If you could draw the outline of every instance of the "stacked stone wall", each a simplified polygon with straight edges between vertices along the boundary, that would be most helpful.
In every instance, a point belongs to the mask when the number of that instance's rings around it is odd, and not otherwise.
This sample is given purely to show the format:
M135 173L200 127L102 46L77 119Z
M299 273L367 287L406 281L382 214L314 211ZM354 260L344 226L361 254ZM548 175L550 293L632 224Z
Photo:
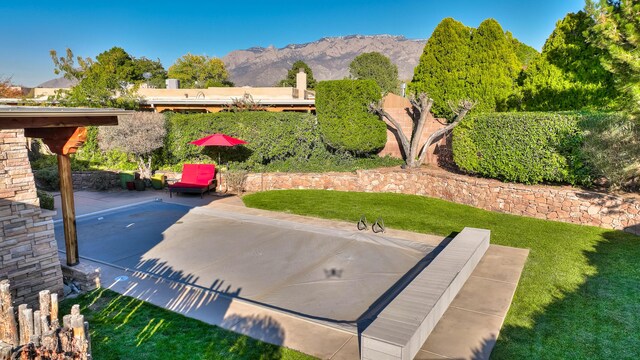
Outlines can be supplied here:
M52 218L53 212L40 209L33 176L28 158L23 130L0 130L0 280L7 279L13 284L12 289L15 302L33 304L37 302L39 291L47 289L61 294L63 285L62 275L54 233Z
M102 190L120 187L120 180L118 172L106 171L74 171L72 174L73 191L86 190Z
M550 220L624 230L636 234L640 234L640 199L634 195L612 195L563 186L530 186L519 184L504 183L499 181L456 174L437 169L404 170L397 168L387 169L365 170L349 173L273 173L249 174L246 183L245 190L249 192L285 189L320 189L344 191L405 193L438 198L483 209Z

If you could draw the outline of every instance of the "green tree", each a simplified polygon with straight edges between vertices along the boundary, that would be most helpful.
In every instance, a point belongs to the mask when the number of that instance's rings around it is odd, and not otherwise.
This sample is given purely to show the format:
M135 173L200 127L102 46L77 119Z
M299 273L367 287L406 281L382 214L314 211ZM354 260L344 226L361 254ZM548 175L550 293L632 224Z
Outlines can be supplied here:
M227 86L233 85L228 80L228 73L222 60L218 58L201 55L195 55L188 53L177 59L175 63L168 68L168 77L180 80L180 88L201 88Z
M344 79L346 80L323 81L318 83L316 90L316 104L318 121L323 140L330 147L340 152L346 152L358 155L372 153L381 149L386 143L386 124L379 120L378 116L369 111L369 105L381 101L381 90L373 80L358 80Z
M515 53L523 69L527 68L529 64L540 56L540 53L534 48L521 42L512 36L514 35L507 31L506 35L512 44Z
M63 104L70 106L113 107L133 108L136 102L135 96L136 86L142 79L141 74L137 69L133 58L121 48L114 47L96 56L96 61L90 58L77 57L74 61L72 50L68 49L65 57L57 57L56 51L52 50L50 54L54 63L56 74L63 73L66 78L78 80L78 84L69 91L61 95L60 100ZM78 60L78 66L74 63Z
M493 19L487 19L481 23L477 29L472 32L471 51L466 69L468 75L467 80L466 98L470 98L477 102L476 111L480 112L503 111L507 109L507 101L514 91L518 74L522 66L515 53L511 38L507 36L497 21Z
M301 68L303 69L307 76L307 89L314 89L317 83L318 82L314 79L312 70L303 60L299 60L294 62L291 69L287 73L286 78L278 82L277 86L290 87L296 87L296 76Z
M596 46L604 51L604 55L601 59L602 63L606 70L614 74L615 83L618 88L625 96L630 110L636 118L640 120L640 24L639 16L640 6L640 0L587 0L586 11L596 21L591 39Z
M372 80L376 82L384 94L390 92L397 93L399 88L398 69L396 65L392 63L389 58L378 52L372 52L359 55L350 63L349 68L351 77L360 80Z
M164 68L159 59L154 61L146 58L145 56L140 58L134 59L136 70L140 77L144 79L145 82L154 88L165 88L165 81L167 78L167 72ZM150 75L148 79L144 76L146 74Z
M426 44L417 66L414 71L414 76L408 87L410 92L416 94L425 93L435 100L432 110L435 115L441 117L448 117L452 113L447 103L469 97L467 81L467 73L466 69L470 52L471 38L471 29L452 18L445 18L436 27Z
M433 111L436 116L454 118L450 106L461 99L470 99L476 103L474 111L482 112L503 110L507 108L508 100L515 90L517 75L523 64L516 55L513 36L509 33L505 33L498 23L492 19L484 20L477 29L470 28L451 18L446 18L438 25L425 46L418 65L415 70L413 79L409 86L410 92L416 94L425 93L434 99Z
M599 63L604 53L588 41L588 36L596 22L584 12L570 13L557 23L556 27L543 46L542 55L522 72L520 82L522 95L521 108L530 111L540 111L577 110L585 108L608 109L615 108L618 93L614 87L613 76Z

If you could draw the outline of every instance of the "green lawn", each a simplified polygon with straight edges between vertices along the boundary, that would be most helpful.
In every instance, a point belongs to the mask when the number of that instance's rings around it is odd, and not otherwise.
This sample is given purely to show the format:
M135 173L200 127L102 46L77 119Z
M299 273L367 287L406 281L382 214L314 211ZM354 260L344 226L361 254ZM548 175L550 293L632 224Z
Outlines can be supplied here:
M313 190L288 190L252 194L242 198L247 206L319 217L346 220L356 222L365 213L370 220L382 215L388 227L432 234L447 235L461 230L466 226L484 228L492 230L491 243L530 249L530 254L509 312L492 356L497 359L556 359L560 358L581 359L634 359L640 357L640 237L619 231L548 221L497 213L435 199L409 195L370 193L353 193Z
M89 323L90 329L93 359L248 359L314 359L310 356L282 347L269 344L189 318L130 297L123 296L106 289L99 289L75 299L69 299L61 302L61 314L68 314L73 304L80 304L81 312Z

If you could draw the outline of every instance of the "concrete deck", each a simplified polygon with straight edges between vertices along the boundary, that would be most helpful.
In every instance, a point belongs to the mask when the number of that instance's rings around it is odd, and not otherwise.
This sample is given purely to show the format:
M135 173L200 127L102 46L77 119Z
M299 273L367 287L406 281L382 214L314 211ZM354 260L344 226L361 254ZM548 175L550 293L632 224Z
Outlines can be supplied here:
M360 359L358 334L319 323L272 309L266 308L209 291L100 263L91 263L101 268L101 279L103 286L123 294L141 299L187 316L262 340L298 350L323 359ZM488 359L508 310L528 254L528 250L491 245L482 259L414 359ZM340 229L353 229L355 224L245 208L238 197L194 196L184 195L170 199L167 191L130 192L126 191L100 192L79 191L75 193L77 215L81 215L156 199L193 206L202 206L255 215L332 227ZM389 229L387 234L437 245L443 238L434 236Z

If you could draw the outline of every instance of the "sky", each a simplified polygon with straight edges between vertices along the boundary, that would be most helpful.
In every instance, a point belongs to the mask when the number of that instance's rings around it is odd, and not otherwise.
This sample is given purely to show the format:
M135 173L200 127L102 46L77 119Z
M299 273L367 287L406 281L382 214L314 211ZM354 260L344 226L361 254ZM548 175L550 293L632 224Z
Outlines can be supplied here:
M256 1L252 0L236 1L205 0L199 1L86 0L28 1L2 1L0 3L0 78L11 77L13 83L25 86L34 86L56 77L49 53L52 49L63 55L68 47L78 56L92 57L115 46L123 47L132 56L160 59L166 69L178 58L187 53L221 57L234 50L260 46L284 47L289 44L305 43L332 36L389 34L404 36L411 39L427 39L442 18L452 17L468 26L477 27L485 18L495 18L506 31L511 31L519 40L540 50L556 23L569 12L576 12L584 7L584 0L394 0L374 0Z

